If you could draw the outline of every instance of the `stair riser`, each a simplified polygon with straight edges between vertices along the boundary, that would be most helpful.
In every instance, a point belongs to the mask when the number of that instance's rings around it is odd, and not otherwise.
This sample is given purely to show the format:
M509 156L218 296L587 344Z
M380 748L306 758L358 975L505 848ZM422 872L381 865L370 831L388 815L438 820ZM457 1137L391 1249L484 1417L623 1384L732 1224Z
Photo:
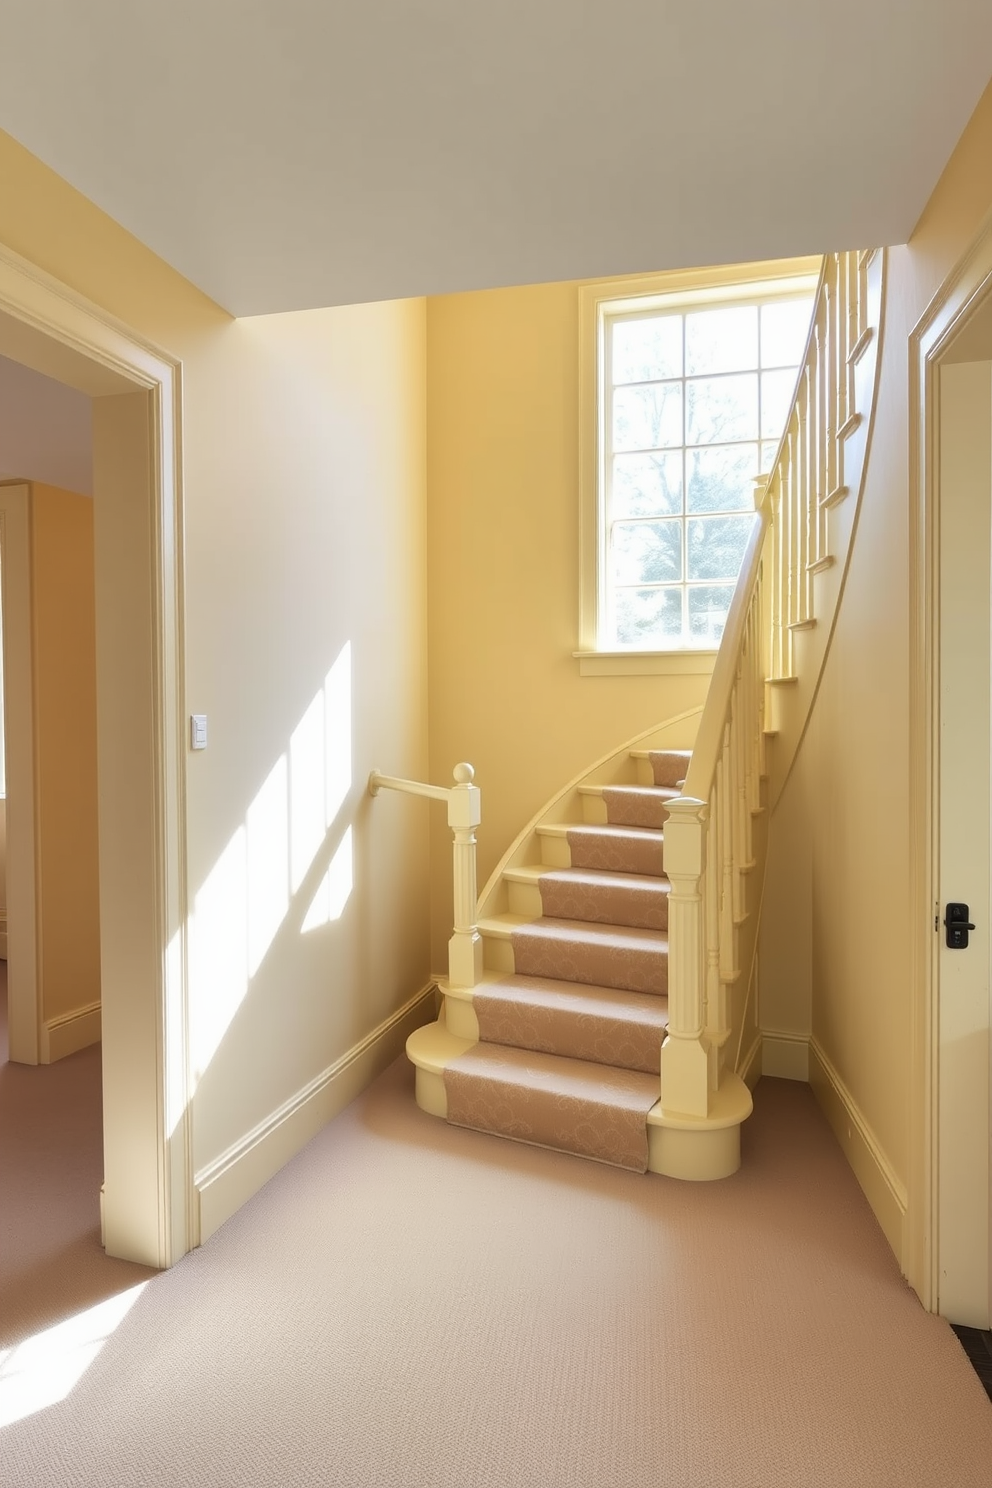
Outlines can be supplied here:
M567 868L573 865L569 844L566 837L542 833L538 831L541 855L541 865L554 868Z
M496 1023L485 1015L475 1020L483 1041L655 1075L660 1075L660 1052L665 1032L652 1027L642 1028L594 1018L576 1019L566 1031L558 1031L540 1011L526 1008L515 1012L512 1019L504 1017ZM460 1037L468 1037L452 1027L448 1027Z
M479 1022L472 1002L458 998L446 996L443 1001L443 1013L446 1027L453 1036L475 1042L480 1038Z
M663 843L651 841L636 841L628 843L611 839L596 839L575 833L571 842L563 838L569 850L569 866L616 872L662 876L664 869Z
M606 791L602 800L608 822L613 825L662 830L669 814L663 797L638 797L619 792Z
M610 924L643 929L668 930L668 894L664 892L653 893L628 889L622 885L606 890L594 885L566 884L549 880L541 883L538 898L542 913L547 917L591 923Z
M608 815L606 806L602 796L583 793L581 797L582 807L582 820L588 825L604 825L608 823Z
M483 933L483 964L486 971L505 973L514 973L516 969L512 943L507 939L500 939Z
M530 937L523 931L515 931L510 943L515 972L522 974L659 995L667 994L668 947L649 950L631 949L619 953L614 947L590 945L577 946L574 941L546 936Z
M528 918L536 918L546 912L543 908L541 891L536 884L524 884L509 882L507 886L508 892L508 913Z

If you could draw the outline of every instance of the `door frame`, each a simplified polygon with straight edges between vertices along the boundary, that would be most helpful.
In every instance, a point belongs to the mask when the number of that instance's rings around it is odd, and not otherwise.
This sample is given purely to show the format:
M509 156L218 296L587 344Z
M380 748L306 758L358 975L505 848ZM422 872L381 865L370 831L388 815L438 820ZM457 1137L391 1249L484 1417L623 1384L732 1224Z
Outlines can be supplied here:
M911 976L910 1162L903 1270L927 1310L937 1310L939 1265L938 1077L939 1043L939 935L934 932L935 905L939 904L939 729L940 725L939 538L940 405L939 372L941 361L978 312L992 303L992 217L990 213L964 256L943 282L910 336L910 711L909 726L912 941Z
M94 397L94 485L96 544L97 664L104 1120L104 1234L108 1253L163 1269L198 1243L193 1185L188 1075L186 839L181 363L16 253L0 246L0 351Z

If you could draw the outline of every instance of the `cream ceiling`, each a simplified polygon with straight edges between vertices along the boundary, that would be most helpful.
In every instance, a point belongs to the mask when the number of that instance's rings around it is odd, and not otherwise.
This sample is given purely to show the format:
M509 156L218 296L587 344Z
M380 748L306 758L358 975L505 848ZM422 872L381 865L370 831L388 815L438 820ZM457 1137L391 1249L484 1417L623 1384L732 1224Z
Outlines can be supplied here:
M979 0L486 0L96 0L4 0L0 13L0 125L222 305L245 314L473 288L779 256L905 241L992 71L992 2Z

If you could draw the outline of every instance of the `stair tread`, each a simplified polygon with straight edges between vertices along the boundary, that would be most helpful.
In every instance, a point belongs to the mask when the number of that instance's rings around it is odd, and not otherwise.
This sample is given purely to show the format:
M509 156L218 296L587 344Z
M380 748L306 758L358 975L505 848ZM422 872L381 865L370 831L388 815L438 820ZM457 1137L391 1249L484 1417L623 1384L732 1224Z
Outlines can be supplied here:
M636 841L663 841L663 829L611 823L594 824L584 823L567 824L566 833L575 832L584 835L606 836L617 838L629 838Z
M513 928L516 932L551 939L566 939L586 945L617 945L627 949L667 951L668 937L665 931L647 929L614 924L579 921L541 916L532 920L521 919Z
M507 881L523 884L539 884L541 879L552 878L558 881L586 885L592 887L613 888L619 886L635 891L641 890L656 894L669 894L671 885L667 879L649 875L617 872L605 869L567 868L556 868L543 865L528 865L503 871Z
M666 1027L668 1021L667 998L663 996L523 974L506 974L485 979L473 992L489 994L528 1005L553 1007L582 1014L595 1014L601 1011L617 1018L639 1018L659 1028Z
M648 1117L660 1095L659 1076L563 1056L496 1044L475 1044L445 1068L444 1079L448 1121L453 1124L604 1162L636 1172L645 1172L648 1164Z
M495 1044L477 1043L457 1056L458 1065L464 1069L471 1065L473 1074L480 1078L493 1078L523 1088L554 1088L557 1092L600 1105L620 1105L627 1107L647 1101L650 1106L659 1098L658 1076L542 1052Z

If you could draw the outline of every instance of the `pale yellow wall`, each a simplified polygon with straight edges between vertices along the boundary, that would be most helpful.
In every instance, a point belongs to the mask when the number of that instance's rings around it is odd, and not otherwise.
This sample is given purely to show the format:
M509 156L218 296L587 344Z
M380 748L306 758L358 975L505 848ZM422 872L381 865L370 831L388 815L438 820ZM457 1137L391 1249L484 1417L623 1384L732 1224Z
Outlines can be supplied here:
M95 1003L100 999L100 958L98 874L93 503L88 497L35 483L30 487L32 622L39 984L41 1019L46 1022Z
M908 338L932 296L970 242L992 205L992 88L987 90L908 245L890 250L882 364L874 435L849 577L820 692L792 777L771 822L771 857L764 909L762 1015L765 1026L814 1035L845 1082L899 1180L909 1179L910 970L909 709L909 417Z
M209 717L210 748L190 758L187 817L189 889L193 907L245 823L246 815L345 643L353 656L351 783L346 798L255 975L239 994L213 970L243 953L246 901L226 884L226 912L202 913L193 934L191 1023L223 1015L222 1041L199 1078L193 1105L194 1166L210 1162L297 1093L422 987L428 978L427 826L418 802L367 799L363 784L372 765L422 777L427 769L425 523L425 313L418 301L234 321L7 137L0 134L0 243L51 273L182 360L185 449L187 703ZM349 824L355 845L355 887L339 920L305 935L300 932L310 893ZM201 953L207 921L215 959Z
M428 400L430 744L432 779L447 784L453 764L465 758L474 763L483 795L483 822L479 835L480 887L512 840L547 799L594 760L639 732L703 701L707 678L580 677L573 651L578 647L578 286L566 283L431 298L428 302ZM442 810L432 821L433 966L443 970L451 924L451 846Z

